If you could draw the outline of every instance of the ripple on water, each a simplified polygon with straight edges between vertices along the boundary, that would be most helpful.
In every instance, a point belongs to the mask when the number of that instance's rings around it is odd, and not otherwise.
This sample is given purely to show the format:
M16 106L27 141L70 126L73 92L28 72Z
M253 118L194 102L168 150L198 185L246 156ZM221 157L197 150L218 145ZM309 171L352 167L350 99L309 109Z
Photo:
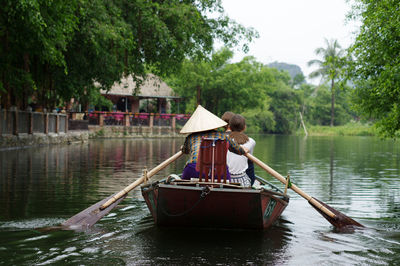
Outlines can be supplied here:
M185 265L191 264L234 265L372 265L398 265L400 250L399 190L398 149L393 150L392 145L383 145L371 139L354 137L349 142L342 138L310 138L293 143L290 138L273 136L257 136L256 156L284 175L290 174L293 182L306 192L365 225L367 229L346 233L338 232L315 210L302 198L291 190L289 205L278 222L271 230L263 231L214 230L171 228L160 228L155 226L138 187L106 217L102 219L92 228L79 231L52 230L48 231L34 229L61 224L65 219L57 218L35 218L52 216L61 217L67 213L72 215L128 185L138 177L146 165L150 168L172 155L171 147L178 149L183 141L130 141L124 140L90 141L88 145L73 145L33 149L29 152L7 152L0 167L0 186L6 190L1 196L0 213L6 217L16 217L0 223L0 262L9 265L65 264L72 265L86 264L97 265L155 265L162 264ZM183 169L186 160L182 160L160 172L153 180ZM255 172L282 189L281 183L256 166Z
M31 219L14 221L0 222L0 229L8 229L12 230L17 229L32 229L48 227L59 225L63 222L65 221L65 219L59 218L38 218L36 219Z

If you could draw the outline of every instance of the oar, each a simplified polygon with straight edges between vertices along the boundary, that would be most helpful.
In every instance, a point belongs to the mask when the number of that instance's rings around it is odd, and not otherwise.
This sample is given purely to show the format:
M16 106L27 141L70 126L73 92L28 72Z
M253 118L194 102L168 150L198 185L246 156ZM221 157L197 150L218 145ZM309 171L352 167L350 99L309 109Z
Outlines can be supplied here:
M334 226L339 229L342 229L350 226L365 227L349 217L338 211L326 204L315 198L314 198L307 194L295 185L291 184L290 188L308 201L310 205L314 207L318 212ZM246 152L246 156L251 160L277 179L284 184L287 182L285 178L273 169L252 155Z
M179 158L183 153L180 151L160 164L129 185L119 192L112 195L98 202L79 213L70 218L61 225L61 226L73 229L80 228L87 228L95 224L99 220L107 214L121 201L125 198L128 192L129 192L149 178L151 177Z

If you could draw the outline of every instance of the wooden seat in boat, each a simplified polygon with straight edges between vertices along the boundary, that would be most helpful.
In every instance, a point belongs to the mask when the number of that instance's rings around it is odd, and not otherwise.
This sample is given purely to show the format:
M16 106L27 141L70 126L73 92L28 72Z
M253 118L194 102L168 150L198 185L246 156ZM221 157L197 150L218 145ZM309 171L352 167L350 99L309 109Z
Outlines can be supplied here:
M205 182L220 182L227 183L227 171L226 160L227 156L228 144L226 140L217 139L211 138L203 138L201 142L197 161L196 166L196 170L199 171L199 183L204 179Z

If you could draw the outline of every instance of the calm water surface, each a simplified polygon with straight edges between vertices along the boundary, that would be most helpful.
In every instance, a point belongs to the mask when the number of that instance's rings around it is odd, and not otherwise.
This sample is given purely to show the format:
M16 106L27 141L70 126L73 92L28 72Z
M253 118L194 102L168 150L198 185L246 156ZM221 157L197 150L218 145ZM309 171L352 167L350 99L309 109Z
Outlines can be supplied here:
M338 232L302 198L292 191L289 205L276 225L265 231L196 229L160 228L155 226L139 190L135 190L115 209L89 230L81 232L52 229L63 221L98 201L123 188L139 177L146 166L149 170L178 151L184 139L148 140L97 140L86 143L15 150L0 151L0 265L39 265L54 264L85 265L196 265L200 264L259 265L399 265L400 257L400 143L367 137L319 137L253 136L257 142L254 155L283 175L289 174L299 188L365 225L366 229L348 233ZM180 159L152 179L160 179L173 172L180 173L184 165L184 159ZM256 166L256 173L280 187L284 186Z

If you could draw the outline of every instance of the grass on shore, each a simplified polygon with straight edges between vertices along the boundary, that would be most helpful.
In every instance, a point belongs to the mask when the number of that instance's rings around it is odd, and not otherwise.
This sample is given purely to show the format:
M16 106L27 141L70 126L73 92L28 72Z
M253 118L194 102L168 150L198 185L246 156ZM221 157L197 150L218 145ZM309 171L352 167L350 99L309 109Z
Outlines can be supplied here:
M309 136L376 136L378 135L376 130L373 126L369 125L365 125L360 123L349 123L345 125L332 127L328 126L306 126ZM296 135L305 135L304 129L301 127L296 131Z

